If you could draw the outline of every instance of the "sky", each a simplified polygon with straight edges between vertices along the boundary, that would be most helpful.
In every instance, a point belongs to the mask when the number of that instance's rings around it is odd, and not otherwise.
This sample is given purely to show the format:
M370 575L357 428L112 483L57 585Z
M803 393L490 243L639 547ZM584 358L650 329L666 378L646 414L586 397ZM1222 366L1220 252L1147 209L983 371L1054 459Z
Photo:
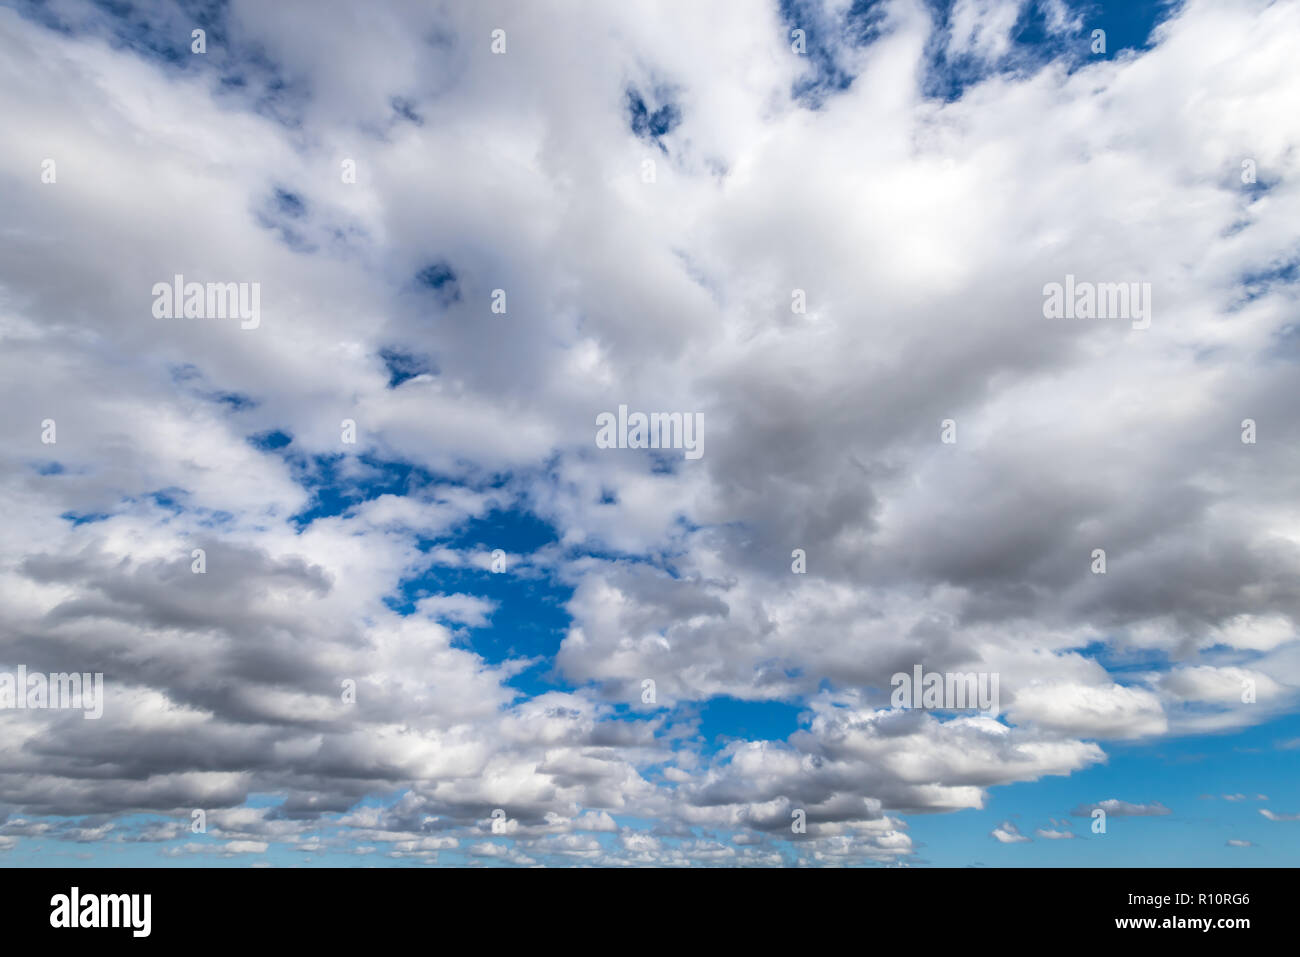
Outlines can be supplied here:
M1300 4L1259 0L1087 3L1070 0L626 0L616 3L31 0L0 5L0 498L0 674L103 674L102 709L0 706L0 863L9 866L908 866L993 867L1294 866L1300 859L1300 402L1300 239ZM895 701L895 674L993 676L997 708ZM622 410L695 424L655 449L601 433ZM1133 298L1110 312L1052 314L1049 289L1123 285ZM215 315L225 283L243 296L244 312Z

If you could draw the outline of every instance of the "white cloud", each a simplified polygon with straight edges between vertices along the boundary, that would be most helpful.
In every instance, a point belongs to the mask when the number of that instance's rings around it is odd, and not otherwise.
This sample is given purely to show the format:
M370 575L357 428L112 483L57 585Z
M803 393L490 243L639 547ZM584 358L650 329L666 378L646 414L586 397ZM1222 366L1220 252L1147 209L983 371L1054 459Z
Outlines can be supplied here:
M1029 837L1020 833L1016 825L1009 821L1005 821L991 832L991 836L1001 843L1005 844L1027 842L1032 841Z
M1111 741L1238 729L1295 709L1300 526L1294 506L1294 283L1242 289L1241 279L1293 262L1300 201L1300 79L1292 65L1300 14L1289 4L1187 2L1142 56L1019 69L971 84L951 102L924 96L927 48L987 65L1011 62L1017 0L961 0L941 37L924 4L895 0L869 46L835 42L827 56L857 78L811 111L791 93L817 66L792 54L776 5L734 0L672 7L634 0L570 15L510 9L510 54L493 58L482 41L503 11L491 5L398 4L391 17L321 16L309 3L231 5L228 49L172 67L112 41L111 12L75 1L59 6L78 28L65 34L1 9L0 167L10 239L0 256L0 489L9 505L0 553L1 658L107 673L106 717L10 714L0 752L5 802L26 816L208 813L224 849L242 855L293 842L334 813L374 852L537 861L752 864L896 862L914 851L903 814L985 807L990 788L1096 766ZM492 657L462 632L499 625L510 604L462 584L430 586L405 618L389 606L403 581L483 570L492 543L451 544L469 523L525 508L554 526L558 543L508 554L510 573L573 587L560 646ZM594 417L618 406L704 413L706 456L660 468L636 453L594 448ZM1004 720L888 712L889 676L916 666L1000 675ZM262 284L260 328L150 316L150 287L174 274ZM1152 326L1042 318L1042 285L1065 277L1153 283ZM704 750L687 710L717 695L797 704L807 719L796 732ZM377 461L400 461L432 476L300 526L328 467L355 487L384 477ZM681 110L662 147L628 129L627 89ZM1096 643L1177 663L1121 678L1082 650ZM457 299L419 290L418 271L444 259L456 273ZM1042 6L1052 35L1077 35L1081 18L1057 0ZM414 355L422 372L390 389L385 349ZM483 840L496 807L507 809L513 850ZM515 679L533 667L562 690L522 694ZM249 435L291 433L291 457L255 447ZM281 817L240 807L265 792L287 795ZM620 815L659 821L671 839L622 830ZM743 834L731 845L681 834L691 826ZM255 41L283 85L240 56ZM807 842L788 842L794 808L808 814ZM276 189L299 197L301 216L276 212ZM357 809L365 796L397 794L393 808ZM1169 814L1111 799L1109 814ZM488 311L494 288L509 291L507 315ZM1239 441L1243 417L1260 423L1255 446ZM1241 188L1245 158L1268 189ZM958 443L938 441L943 419L957 420ZM39 442L43 419L57 420L57 444ZM44 158L57 160L57 184L39 182ZM1089 571L1095 547L1107 549L1107 574ZM206 549L207 573L191 575L192 549ZM357 422L357 445L341 443L341 420ZM792 549L806 550L808 574L792 574ZM159 30L184 17L160 1ZM998 841L1031 840L1003 823Z

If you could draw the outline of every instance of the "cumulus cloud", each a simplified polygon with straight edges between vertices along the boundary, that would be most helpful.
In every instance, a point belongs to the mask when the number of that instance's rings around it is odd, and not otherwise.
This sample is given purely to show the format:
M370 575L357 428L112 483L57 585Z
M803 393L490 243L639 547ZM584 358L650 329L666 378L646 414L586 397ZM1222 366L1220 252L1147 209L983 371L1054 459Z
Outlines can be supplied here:
M1013 822L1005 821L989 833L999 842L1004 844L1015 843L1028 842L1032 839L1020 833L1017 827Z
M907 815L986 808L991 788L1097 767L1113 744L1249 728L1294 710L1300 693L1300 528L1295 519L1295 316L1300 147L1294 5L1190 0L1169 14L1140 55L1081 59L1081 6L1043 2L1044 45L1019 44L1020 0L961 0L941 15L919 0L888 0L866 15L844 4L618 2L568 14L504 4L396 3L384 18L302 2L236 2L205 13L209 52L189 53L190 6L163 0L113 5L69 1L0 9L0 176L7 241L0 245L0 486L9 509L0 551L0 668L104 673L104 718L25 709L0 714L0 850L36 840L155 843L178 855L258 856L276 848L496 864L893 864L916 856ZM892 709L890 676L916 667L999 676L1000 715ZM1065 278L1152 283L1152 323L1045 319L1042 287ZM595 446L595 416L618 408L703 414L704 456ZM198 282L259 283L261 322L154 317L151 289L181 274ZM794 709L790 725L702 740L700 709L722 699ZM1167 807L1109 799L1071 814L1166 815ZM796 13L819 39L805 56L789 47ZM991 833L1001 843L1031 841L1007 821ZM486 38L504 23L509 53L494 56ZM189 831L192 810L207 809L210 838ZM1074 837L1057 821L1040 838Z
M1089 805L1081 805L1070 812L1073 816L1089 817L1094 809L1101 809L1109 816L1121 817L1130 816L1160 816L1167 815L1172 812L1158 801L1150 804L1136 804L1114 799L1108 799Z
M1052 840L1073 839L1077 836L1073 832L1060 830L1039 828L1035 830L1036 836L1046 839Z
M1261 809L1259 813L1269 820L1278 822L1295 821L1300 821L1300 813L1282 813L1274 812L1268 809Z

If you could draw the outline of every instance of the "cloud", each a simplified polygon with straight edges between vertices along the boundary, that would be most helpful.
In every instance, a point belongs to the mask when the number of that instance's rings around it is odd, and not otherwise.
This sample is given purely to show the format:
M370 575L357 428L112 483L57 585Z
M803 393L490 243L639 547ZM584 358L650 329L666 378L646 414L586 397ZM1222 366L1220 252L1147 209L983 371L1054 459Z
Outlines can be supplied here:
M1280 813L1274 812L1268 809L1260 809L1261 815L1270 820L1279 822L1294 821L1300 820L1300 813Z
M1039 3L1047 38L1031 52L1018 31L1026 3L963 0L942 16L925 4L678 4L669 17L647 0L547 15L486 5L401 4L379 19L298 2L213 8L207 55L188 53L189 7L165 1L107 6L71 0L54 8L0 9L7 82L0 84L0 179L11 241L0 248L0 489L9 505L0 553L0 661L37 670L104 672L105 717L15 710L0 737L1 848L50 839L164 844L172 854L353 853L498 864L843 865L915 860L907 815L987 807L992 788L1095 768L1115 743L1234 731L1295 711L1299 694L1300 536L1294 521L1295 224L1300 208L1300 89L1292 49L1300 14L1289 4L1189 2L1171 10L1150 50L1088 61L1066 51L1083 26L1074 4ZM595 416L620 406L703 415L708 440L700 460L594 446ZM889 677L915 667L999 675L1001 716L892 710ZM1152 324L1043 318L1043 285L1065 278L1153 284ZM175 277L259 285L261 323L153 317L150 291ZM703 710L727 699L799 716L705 740ZM1112 799L1097 805L1118 816L1171 813ZM789 48L792 17L816 43L803 58ZM483 39L508 20L509 53L495 57ZM192 810L207 810L211 839L188 832ZM507 812L508 835L491 837L494 809ZM1244 159L1258 165L1257 189L1240 181ZM997 841L1031 840L1003 823Z
M1084 817L1089 817L1094 809L1104 810L1108 816L1118 817L1137 816L1164 816L1172 812L1158 801L1150 804L1135 804L1115 799L1108 799L1088 805L1081 805L1070 812L1073 816Z
M1072 832L1068 831L1038 828L1035 832L1036 836L1046 839L1053 840L1072 839L1077 836Z
M1032 839L1020 833L1016 825L1008 821L1004 821L989 834L1002 844L1028 842Z

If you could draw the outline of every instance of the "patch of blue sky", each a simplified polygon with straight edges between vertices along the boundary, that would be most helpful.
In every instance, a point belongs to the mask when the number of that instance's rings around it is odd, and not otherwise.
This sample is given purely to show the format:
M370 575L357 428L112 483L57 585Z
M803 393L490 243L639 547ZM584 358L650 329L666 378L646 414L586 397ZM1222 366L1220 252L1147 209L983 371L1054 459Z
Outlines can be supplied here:
M1097 58L1110 58L1152 48L1154 28L1177 10L1177 3L1133 3L1126 0L1108 0L1098 3L1062 3L1066 21L1079 20L1078 32L1068 28L1054 16L1053 7L1047 0L1028 0L1020 5L1019 15L1008 36L1009 48L1000 56L991 59L967 49L949 49L956 0L928 0L928 10L939 28L928 45L921 85L926 95L948 101L959 99L970 86L996 74L1030 74L1052 60L1064 58L1073 70ZM851 50L869 45L884 33L886 4L878 0L856 0L843 12L818 0L779 0L778 6L788 42L794 43L793 30L801 30L808 70L795 82L791 96L808 108L819 109L828 98L849 89L856 78L849 65ZM1093 53L1093 29L1105 31L1105 51Z
M249 444L262 451L274 451L288 446L292 441L292 436L280 430L271 430L259 433L246 437Z
M311 100L311 92L301 80L289 80L280 67L257 45L247 47L238 47L228 61L224 62L219 75L220 90L225 95L244 99L254 111L290 129L301 129L304 109Z
M302 196L283 187L275 187L272 197L275 210L286 217L297 219L303 219L307 214L308 208L305 200Z
M668 153L662 139L682 122L681 108L671 99L671 91L665 88L656 88L650 104L637 88L629 86L625 92L629 127L636 136L659 147L662 152Z
M1155 42L1154 32L1157 26L1178 12L1182 5L1181 0L1158 0L1154 2L1134 2L1130 0L1101 0L1101 2L1069 4L1071 11L1083 15L1083 35L1089 38L1087 49L1091 50L1091 30L1102 29L1106 35L1106 57L1114 57L1129 51L1143 51L1151 49Z
M214 388L205 385L205 375L199 367L191 363L182 363L169 366L167 371L172 382L197 398L224 406L231 411L238 412L256 408L259 404L256 399L244 393Z
M1261 268L1241 275L1236 282L1239 295L1237 302L1238 306L1251 302L1275 291L1276 287L1295 284L1300 278L1300 257L1285 262L1273 263Z
M437 260L423 267L416 275L415 282L420 288L430 290L435 293L439 301L445 306L460 300L461 294L457 274L447 260Z
M227 0L177 0L176 7L182 18L159 18L157 5L136 4L119 0L91 0L95 5L109 16L116 42L147 59L156 59L175 66L183 66L192 63L192 29L205 30L205 41L220 45L227 43L226 16L229 6ZM191 24L189 29L183 29L186 24Z
M438 375L440 371L435 363L430 357L414 353L398 347L384 347L378 354L389 374L388 388L393 389L422 374Z
M381 459L372 455L349 456L342 453L332 454L300 455L291 451L291 442L283 443L284 432L270 432L258 438L261 447L273 450L290 449L281 453L293 472L295 480L312 494L309 506L290 518L300 530L319 518L341 515L357 505L387 495L405 496L429 489L446 480L426 469L406 462Z
M489 554L499 548L509 557L503 574L473 566L433 564L397 584L386 603L403 616L415 612L418 599L439 595L468 594L493 603L497 606L488 625L480 626L451 623L467 645L491 663L519 657L553 657L571 621L565 606L572 596L572 587L557 582L551 574L524 565L511 570L509 563L559 541L554 527L521 507L511 507L469 520L447 534L436 535L413 528L419 548L427 554L437 548ZM281 451L290 448L293 440L286 432L275 431L248 437L251 444L265 451L280 452L293 470L295 479L312 495L309 505L289 519L300 530L321 518L343 515L356 506L386 495L436 495L438 488L460 484L413 464L362 455L353 459L343 454L303 456ZM549 669L534 668L515 678L512 685L529 695L555 689L557 683L548 677Z
M82 512L71 510L61 513L60 518L71 523L73 527L106 521L120 514L135 512L155 513L159 509L171 512L174 517L187 512L194 516L199 524L208 527L229 523L235 518L231 513L201 508L191 508L186 501L190 495L186 490L173 486L141 494L123 497L113 511Z
M229 0L176 0L169 4L131 2L127 0L91 0L83 5L55 3L48 0L18 0L16 7L20 14L49 29L71 36L96 36L161 68L179 71L209 71L214 78L216 93L240 99L252 110L294 130L301 126L303 110L312 93L300 82L291 80L261 45L251 38L233 34ZM193 30L203 30L204 52L195 52Z
M226 29L229 0L177 0L171 9L176 15L168 17L168 9L156 4L135 3L128 0L92 0L83 6L49 2L51 0L20 0L14 5L21 14L49 28L68 35L94 33L104 35L115 47L127 49L145 59L179 68L195 65L191 47L193 29L203 29L208 39L221 46L228 42Z
M1288 715L1257 727L1220 734L1167 738L1152 742L1104 742L1108 762L1066 775L992 788L985 809L943 814L907 814L911 838L921 846L918 856L935 865L1130 867L1155 866L1292 866L1300 853L1300 823L1269 820L1259 813L1263 808L1279 813L1300 813L1300 750L1283 750L1282 745L1300 738L1300 716ZM1107 817L1106 834L1093 834L1091 817L1075 816L1070 812L1109 799L1144 805L1161 804L1171 812L1166 815ZM1032 841L1002 845L989 835L993 829L1007 819ZM1038 828L1075 833L1074 839L1049 839L1035 835ZM1227 840L1251 841L1254 847L1229 847ZM1055 827L1050 820L1068 820L1070 827ZM1243 795L1240 800L1225 800L1224 795Z
M1001 56L992 59L978 51L950 48L956 0L931 0L929 5L933 16L940 29L935 32L927 48L927 60L922 86L927 95L949 102L960 98L969 87L997 74L1010 73L1023 75L1034 72L1050 61L1063 57L1075 67L1085 62L1089 52L1087 29L1081 34L1053 29L1046 4L1040 0L1032 0L1022 5L1019 16L1008 37L1009 46Z
M204 509L195 511L198 516L197 524L203 527L214 528L233 524L235 517L232 513L221 510L210 510Z
M529 697L558 689L573 690L551 673L550 665L572 621L566 607L573 594L573 588L557 580L551 572L524 565L513 569L509 563L558 541L553 527L525 510L511 508L470 520L449 536L420 538L420 547L428 553L438 547L463 552L488 554L499 548L507 557L504 572L494 572L487 568L433 564L400 583L386 602L396 613L413 614L420 599L437 595L468 594L492 603L496 607L483 626L449 622L466 646L491 663L518 658L540 658L543 662L513 677L507 684Z
M281 242L295 252L306 254L314 253L320 247L307 239L299 225L308 218L308 205L302 196L283 187L275 187L271 195L255 213L255 217L260 227L277 232Z
M1167 669L1171 663L1169 656L1164 650L1147 648L1121 648L1104 641L1093 641L1086 645L1071 650L1082 656L1095 661L1113 676L1118 677L1128 673L1138 674Z
M71 523L73 527L105 521L111 518L113 514L105 512L83 513L72 511L61 513L60 518Z
M221 391L204 394L204 398L235 411L242 411L254 408L258 405L256 400L242 393Z
M698 708L698 734L703 740L705 754L716 753L734 741L784 741L807 722L799 719L807 710L795 704L779 701L746 701L731 697L721 696L704 701Z
M802 30L803 54L809 65L808 72L795 81L791 92L794 99L809 108L818 109L830 95L848 89L854 78L840 63L839 49L848 42L869 42L869 35L864 35L860 26L856 31L851 24L864 24L871 19L873 3L854 3L844 22L837 22L818 0L779 0L779 11L786 28L786 40L793 49L797 39L793 31Z
M146 498L158 507L178 512L182 511L184 507L181 501L188 494L185 490L175 487L169 487L146 494Z

